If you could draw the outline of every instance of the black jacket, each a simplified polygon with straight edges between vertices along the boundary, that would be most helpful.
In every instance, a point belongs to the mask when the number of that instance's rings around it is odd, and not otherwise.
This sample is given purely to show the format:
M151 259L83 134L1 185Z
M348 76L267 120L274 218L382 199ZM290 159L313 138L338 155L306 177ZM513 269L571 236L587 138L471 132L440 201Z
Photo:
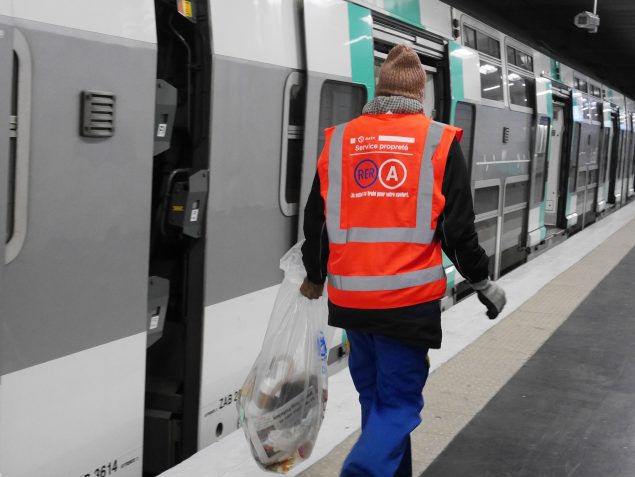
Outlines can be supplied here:
M468 281L473 283L488 278L488 270L489 260L484 250L480 247L474 225L474 214L468 172L459 143L454 139L449 152L442 187L442 192L446 199L445 207L438 221L436 233L443 250L459 271ZM374 333L394 338L406 343L432 348L439 348L441 344L441 316L439 300L406 307L383 309L354 309L341 307L329 302L329 324L341 328L352 329ZM320 180L317 172L306 206L304 216L304 228L305 242L302 248L304 263L309 281L319 284L325 283L329 247L325 223L324 202L320 194Z

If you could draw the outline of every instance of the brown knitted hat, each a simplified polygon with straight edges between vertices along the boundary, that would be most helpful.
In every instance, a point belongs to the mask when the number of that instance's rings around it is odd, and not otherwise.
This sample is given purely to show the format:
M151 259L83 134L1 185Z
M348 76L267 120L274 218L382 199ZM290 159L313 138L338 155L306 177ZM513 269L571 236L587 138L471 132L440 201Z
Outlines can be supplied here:
M376 96L403 96L423 102L424 96L425 74L418 56L411 48L404 44L400 44L392 48L380 70L376 91Z

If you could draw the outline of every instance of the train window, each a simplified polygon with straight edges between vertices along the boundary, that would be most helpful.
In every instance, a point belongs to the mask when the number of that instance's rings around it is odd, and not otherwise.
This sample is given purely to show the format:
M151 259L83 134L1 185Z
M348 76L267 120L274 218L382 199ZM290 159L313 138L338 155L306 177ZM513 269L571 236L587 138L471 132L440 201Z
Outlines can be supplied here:
M476 32L474 29L467 26L464 26L464 45L474 49L477 49L476 40Z
M481 79L481 95L483 99L498 101L503 101L504 95L501 67L490 62L481 59L479 68Z
M600 178L603 183L606 182L607 178L608 166L607 168L608 155L610 144L610 140L611 128L604 128L603 131L601 156L600 157Z
M535 84L534 79L512 72L508 73L508 81L510 98L510 102L515 105L534 109L535 104Z
M324 129L328 127L348 121L360 115L367 96L366 86L359 84L348 83L326 80L322 87L320 99L318 150L322 150L324 143Z
M585 96L587 95L582 95L580 98L582 113L583 113L583 117L586 121L590 119L589 103L589 99Z
M525 70L533 72L533 59L531 54L525 53L510 46L507 46L507 58L508 64L516 66Z
M458 102L456 106L455 118L454 125L461 128L463 131L463 136L461 142L461 147L466 162L467 170L471 172L471 162L473 142L474 122L474 115L475 107L471 104L462 102Z
M517 182L511 183L506 185L505 202L505 207L513 206L519 204L527 202L528 186L528 181L523 181L521 182Z
M507 60L508 64L515 65L516 65L516 50L508 45L507 50Z
M568 183L568 192L571 193L576 190L577 162L579 149L581 124L575 121L572 133L571 146L569 166Z
M484 53L495 58L500 59L501 55L500 50L500 42L492 37L473 28L464 25L464 45L477 50L482 53Z
M599 101L592 100L590 103L590 119L594 121L599 122L602 120L602 105Z
M586 170L583 170L578 172L577 185L578 188L580 188L584 189L586 185Z
M601 96L601 92L600 88L594 85L591 86L591 91L594 96L599 97Z
M531 55L518 51L517 54L517 59L518 61L517 66L524 69L529 71L533 71L533 59Z
M588 92L588 85L586 81L580 78L576 77L574 77L574 87L579 90L586 93Z
M474 209L475 215L477 215L498 210L498 204L499 186L492 186L488 187L482 187L475 190L474 197Z
M490 275L493 275L493 266L494 262L493 257L496 251L497 234L498 226L498 217L494 217L489 219L479 221L475 224L475 228L478 235L478 241L490 259Z
M599 174L598 169L594 169L589 171L588 178L588 182L587 180L588 185L598 184L597 183Z
M538 205L543 201L545 194L546 182L545 178L546 160L546 156L548 143L549 119L544 116L540 116L536 132L534 162L533 195L530 206L534 207Z
M476 35L476 43L478 51L489 55L495 58L500 58L500 42L489 36L477 30Z

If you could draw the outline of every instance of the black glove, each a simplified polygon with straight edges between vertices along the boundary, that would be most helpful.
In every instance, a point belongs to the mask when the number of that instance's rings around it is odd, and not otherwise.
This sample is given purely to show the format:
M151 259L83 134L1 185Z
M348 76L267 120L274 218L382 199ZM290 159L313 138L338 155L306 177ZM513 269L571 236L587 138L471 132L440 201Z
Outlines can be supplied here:
M495 283L487 279L471 284L471 286L477 293L478 298L487 308L487 316L491 319L495 319L503 309L506 303L506 298L504 290Z

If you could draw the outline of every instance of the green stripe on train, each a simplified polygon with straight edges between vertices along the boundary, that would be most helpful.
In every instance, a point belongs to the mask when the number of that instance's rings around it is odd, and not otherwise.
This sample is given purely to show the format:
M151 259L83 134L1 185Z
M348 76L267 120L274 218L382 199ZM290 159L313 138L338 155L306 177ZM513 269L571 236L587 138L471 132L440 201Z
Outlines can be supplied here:
M368 100L373 99L375 92L374 63L374 54L372 24L372 18L370 10L359 6L350 2L348 6L350 49L351 60L352 82L363 84L367 87L368 95Z
M451 98L452 101L450 115L450 124L454 124L455 118L455 114L457 102L464 100L463 69L463 61L461 57L453 53L462 48L462 46L457 41L449 41L450 65Z
M402 19L411 24L418 26L422 26L420 5L419 0L384 0L384 9L391 13L394 16Z
M453 263L451 261L444 252L442 253L443 259L443 265L446 272L447 282L447 286L446 290L450 290L454 288L455 282L455 276L456 272L454 268L451 272L446 271L449 267L453 267Z

